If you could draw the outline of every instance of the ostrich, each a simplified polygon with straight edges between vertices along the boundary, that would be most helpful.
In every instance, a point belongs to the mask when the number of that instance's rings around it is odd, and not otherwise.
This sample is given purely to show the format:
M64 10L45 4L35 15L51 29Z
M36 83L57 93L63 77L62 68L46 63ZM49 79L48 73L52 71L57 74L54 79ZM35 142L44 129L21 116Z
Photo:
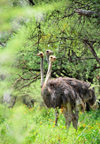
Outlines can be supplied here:
M76 107L74 111L75 111L75 114L73 113L74 118L72 120L73 125L76 127L78 126L76 126L78 122L78 111L79 111L77 107ZM85 106L83 102L79 96L77 92L76 95L77 93L77 100L76 98L77 105L79 105L83 108L83 112L85 110ZM55 108L55 125L57 125L58 117L59 113L58 108ZM49 57L53 52L51 50L47 50L46 53L46 57L49 65ZM68 82L70 80L67 79ZM71 84L69 83L68 83L66 84ZM63 109L65 112L64 108ZM64 81L65 79L66 79L65 77ZM60 79L61 81L61 78ZM76 90L75 89L75 91L76 91ZM65 82L66 82L66 81L65 81Z
M83 108L83 111L85 111L85 105L82 100L79 96L78 92L77 94L77 105L79 105ZM65 79L67 78L62 78L62 80L63 80L68 84L72 86L72 85L76 85L74 86L78 87L78 84L73 81L75 80L71 78L72 82L71 84L70 79L70 78ZM58 117L59 113L58 108L55 108L55 125L57 125ZM53 52L51 50L47 50L46 53L46 57L49 65L49 57ZM76 114L73 115L76 116L78 119L78 112L77 111L79 110L76 110L78 108L75 108L76 113ZM75 117L72 122L73 122L73 124L74 126L76 122L74 122L74 119L76 119ZM74 90L76 91L75 88ZM61 79L61 78L60 77L60 79ZM80 104L78 104L78 103L79 103Z
M63 112L66 120L66 124L68 127L68 129L73 118L75 118L74 115L73 111L75 108L77 96L75 92L72 87L68 84L66 84L66 82L61 78L54 79L50 79L52 66L53 60L54 62L56 58L54 56L50 56L49 61L49 65L45 81L42 87L41 93L43 98L44 102L48 108L59 108L64 107L64 111ZM40 56L42 60L43 59L43 55L40 53L37 55ZM77 121L74 125L73 123L74 128L77 129ZM41 73L43 72L41 69ZM77 119L76 122L78 119L77 117ZM43 62L43 60L41 61ZM41 64L43 65L43 63Z
M74 78L65 77L61 79L64 80L66 82L66 84L68 84L72 86L76 92L78 92L79 95L81 95L82 100L86 97L83 96L84 94L87 94L89 86L90 87L90 84L86 82L78 80ZM49 65L49 56L54 53L51 50L48 50L46 51L46 57L47 57L47 60ZM83 95L82 94L83 94ZM84 98L83 97L84 97Z
M59 78L66 82L66 84L69 84L73 88L77 95L77 99L76 101L77 103L75 109L75 114L73 114L75 118L72 120L74 126L75 124L76 126L76 118L78 123L78 119L79 107L81 107L83 112L85 111L85 106L87 102L91 108L92 108L92 107L95 103L96 102L96 98L95 93L93 88L91 88L89 83L84 81L78 80L74 78L65 77L63 78ZM50 50L47 50L46 53L46 55L48 63L49 63L49 58L50 54L54 53ZM56 114L55 121L55 125L57 125L58 116L59 112L58 114L58 110L56 107L55 112L55 116Z
M63 77L62 79L68 84L74 88L74 89L78 94L83 102L86 103L87 102L90 106L91 108L93 106L96 100L95 91L94 93L94 88L91 88L91 85L87 82L76 79L75 78ZM46 55L48 63L49 65L49 56L54 53L50 50L47 50L46 53ZM85 106L83 110L84 112L85 108Z

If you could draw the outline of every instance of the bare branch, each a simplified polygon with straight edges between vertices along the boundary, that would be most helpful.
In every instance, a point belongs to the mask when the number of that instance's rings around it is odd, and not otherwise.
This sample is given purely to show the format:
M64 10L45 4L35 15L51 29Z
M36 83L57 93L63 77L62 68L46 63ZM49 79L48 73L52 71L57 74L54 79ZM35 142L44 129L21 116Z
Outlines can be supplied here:
M91 17L92 16L95 18L99 18L100 17L100 13L97 13L93 11L80 9L76 9L75 12L76 13L78 13L78 15L83 16Z
M33 82L37 80L40 74L39 74L35 76L32 81L31 81L27 84L23 85L20 89L22 89L22 88L30 86Z
M90 47L88 47L95 58L98 63L100 64L100 59L97 55L93 47L93 44L89 41L85 39L86 40L83 40L85 44L89 46Z

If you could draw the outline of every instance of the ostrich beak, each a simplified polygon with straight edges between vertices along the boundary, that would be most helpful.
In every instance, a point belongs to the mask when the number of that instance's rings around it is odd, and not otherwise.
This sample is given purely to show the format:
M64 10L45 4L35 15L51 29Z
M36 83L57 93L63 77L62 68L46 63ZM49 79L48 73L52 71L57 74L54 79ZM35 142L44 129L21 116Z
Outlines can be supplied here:
M41 52L36 55L42 57L44 56L43 52Z

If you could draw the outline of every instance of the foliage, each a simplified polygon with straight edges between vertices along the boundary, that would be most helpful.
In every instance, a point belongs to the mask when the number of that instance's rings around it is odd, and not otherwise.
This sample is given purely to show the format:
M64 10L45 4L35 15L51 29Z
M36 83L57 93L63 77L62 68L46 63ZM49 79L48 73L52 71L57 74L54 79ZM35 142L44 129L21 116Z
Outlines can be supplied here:
M5 30L3 29L15 32L18 31L8 42L8 47L9 51L11 46L13 45L18 47L17 51L20 51L21 55L20 54L21 59L19 59L22 64L21 66L19 62L21 69L23 64L25 68L29 70L33 67L37 67L36 63L37 59L37 58L32 59L33 52L35 54L40 50L52 49L57 56L58 60L56 63L57 67L53 70L59 72L55 72L55 76L60 76L60 74L66 76L76 77L77 78L86 80L91 79L98 73L95 69L96 62L95 59L91 59L92 55L89 49L84 47L86 47L82 41L87 38L87 39L96 41L95 45L95 49L99 57L98 41L99 43L99 32L96 20L92 19L91 18L89 22L89 19L81 17L79 21L79 16L75 15L71 15L73 16L71 17L66 16L71 13L73 13L73 9L79 4L75 3L75 7L73 4L68 1L56 2L51 1L51 2L47 4L45 0L44 3L46 3L40 6L36 5L36 8L28 7L13 7L9 7L3 10L2 9L2 13L1 17L4 28L0 27L3 32ZM10 49L15 51L17 47ZM86 70L85 64L87 64L87 66L88 70ZM22 62L22 57L24 60L24 65ZM87 59L88 55L90 56L90 59ZM73 7L71 10L70 5L72 5ZM24 29L23 27L21 28L22 25L24 25ZM5 24L6 24L8 28L6 28ZM15 41L15 44L13 44L13 41ZM95 70L95 74L92 72ZM8 8L9 12L7 13ZM92 62L92 67L91 64L91 60ZM22 43L20 46L20 42ZM60 67L59 69L59 65L60 63ZM74 72L73 74L73 70L74 68ZM84 3L81 4L84 5ZM3 33L2 36L4 35Z
M15 143L16 144L20 144L18 143L25 144L39 144L48 143L52 144L63 143L63 144L68 143L77 143L75 144L81 143L81 144L85 143L87 144L92 143L99 144L100 142L100 137L99 139L100 130L99 132L100 126L100 114L99 116L100 111L99 110L95 111L93 111L84 114L80 113L79 126L77 131L74 130L72 126L70 127L69 131L66 130L64 117L63 116L60 111L60 115L57 128L54 125L54 111L53 109L49 109L41 108L37 105L35 105L35 107L31 109L29 109L24 105L17 106L17 105L12 109L8 109L5 107L1 105L0 112L0 143L2 144L6 143L11 144ZM5 111L6 113L2 112Z

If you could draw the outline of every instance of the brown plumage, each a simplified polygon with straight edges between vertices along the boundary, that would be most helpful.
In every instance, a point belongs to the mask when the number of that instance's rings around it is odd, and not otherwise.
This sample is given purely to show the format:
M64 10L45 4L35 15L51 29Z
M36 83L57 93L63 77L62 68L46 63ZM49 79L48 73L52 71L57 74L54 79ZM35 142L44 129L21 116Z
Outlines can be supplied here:
M78 94L84 103L88 102L91 107L95 102L96 100L95 91L94 93L94 88L91 88L91 85L87 82L75 79L76 78L72 78L66 77L68 78L64 77L66 78L62 78L65 82L72 86L74 89Z
M80 116L78 116L80 108L83 112L85 111L86 103L89 104L90 107L92 108L96 101L96 98L95 93L93 88L91 88L91 85L87 82L81 81L74 78L71 78L65 77L63 78L56 78L57 81L59 79L65 82L67 84L71 86L71 92L72 90L74 91L75 99L74 98L75 103L74 107L72 109L72 114L73 116L72 121L73 125L77 130L78 121L78 117ZM57 125L58 115L56 110L56 118L55 120ZM73 104L74 103L70 103L72 107Z
M44 86L43 87L42 91L42 95L44 95L44 100L48 107L52 107L54 108L58 107L60 108L67 103L71 103L72 107L76 106L75 105L76 94L75 93L73 90L73 89L70 85L65 83L62 78L58 78L56 79L52 79L48 80L48 83ZM48 96L48 100L47 98Z

